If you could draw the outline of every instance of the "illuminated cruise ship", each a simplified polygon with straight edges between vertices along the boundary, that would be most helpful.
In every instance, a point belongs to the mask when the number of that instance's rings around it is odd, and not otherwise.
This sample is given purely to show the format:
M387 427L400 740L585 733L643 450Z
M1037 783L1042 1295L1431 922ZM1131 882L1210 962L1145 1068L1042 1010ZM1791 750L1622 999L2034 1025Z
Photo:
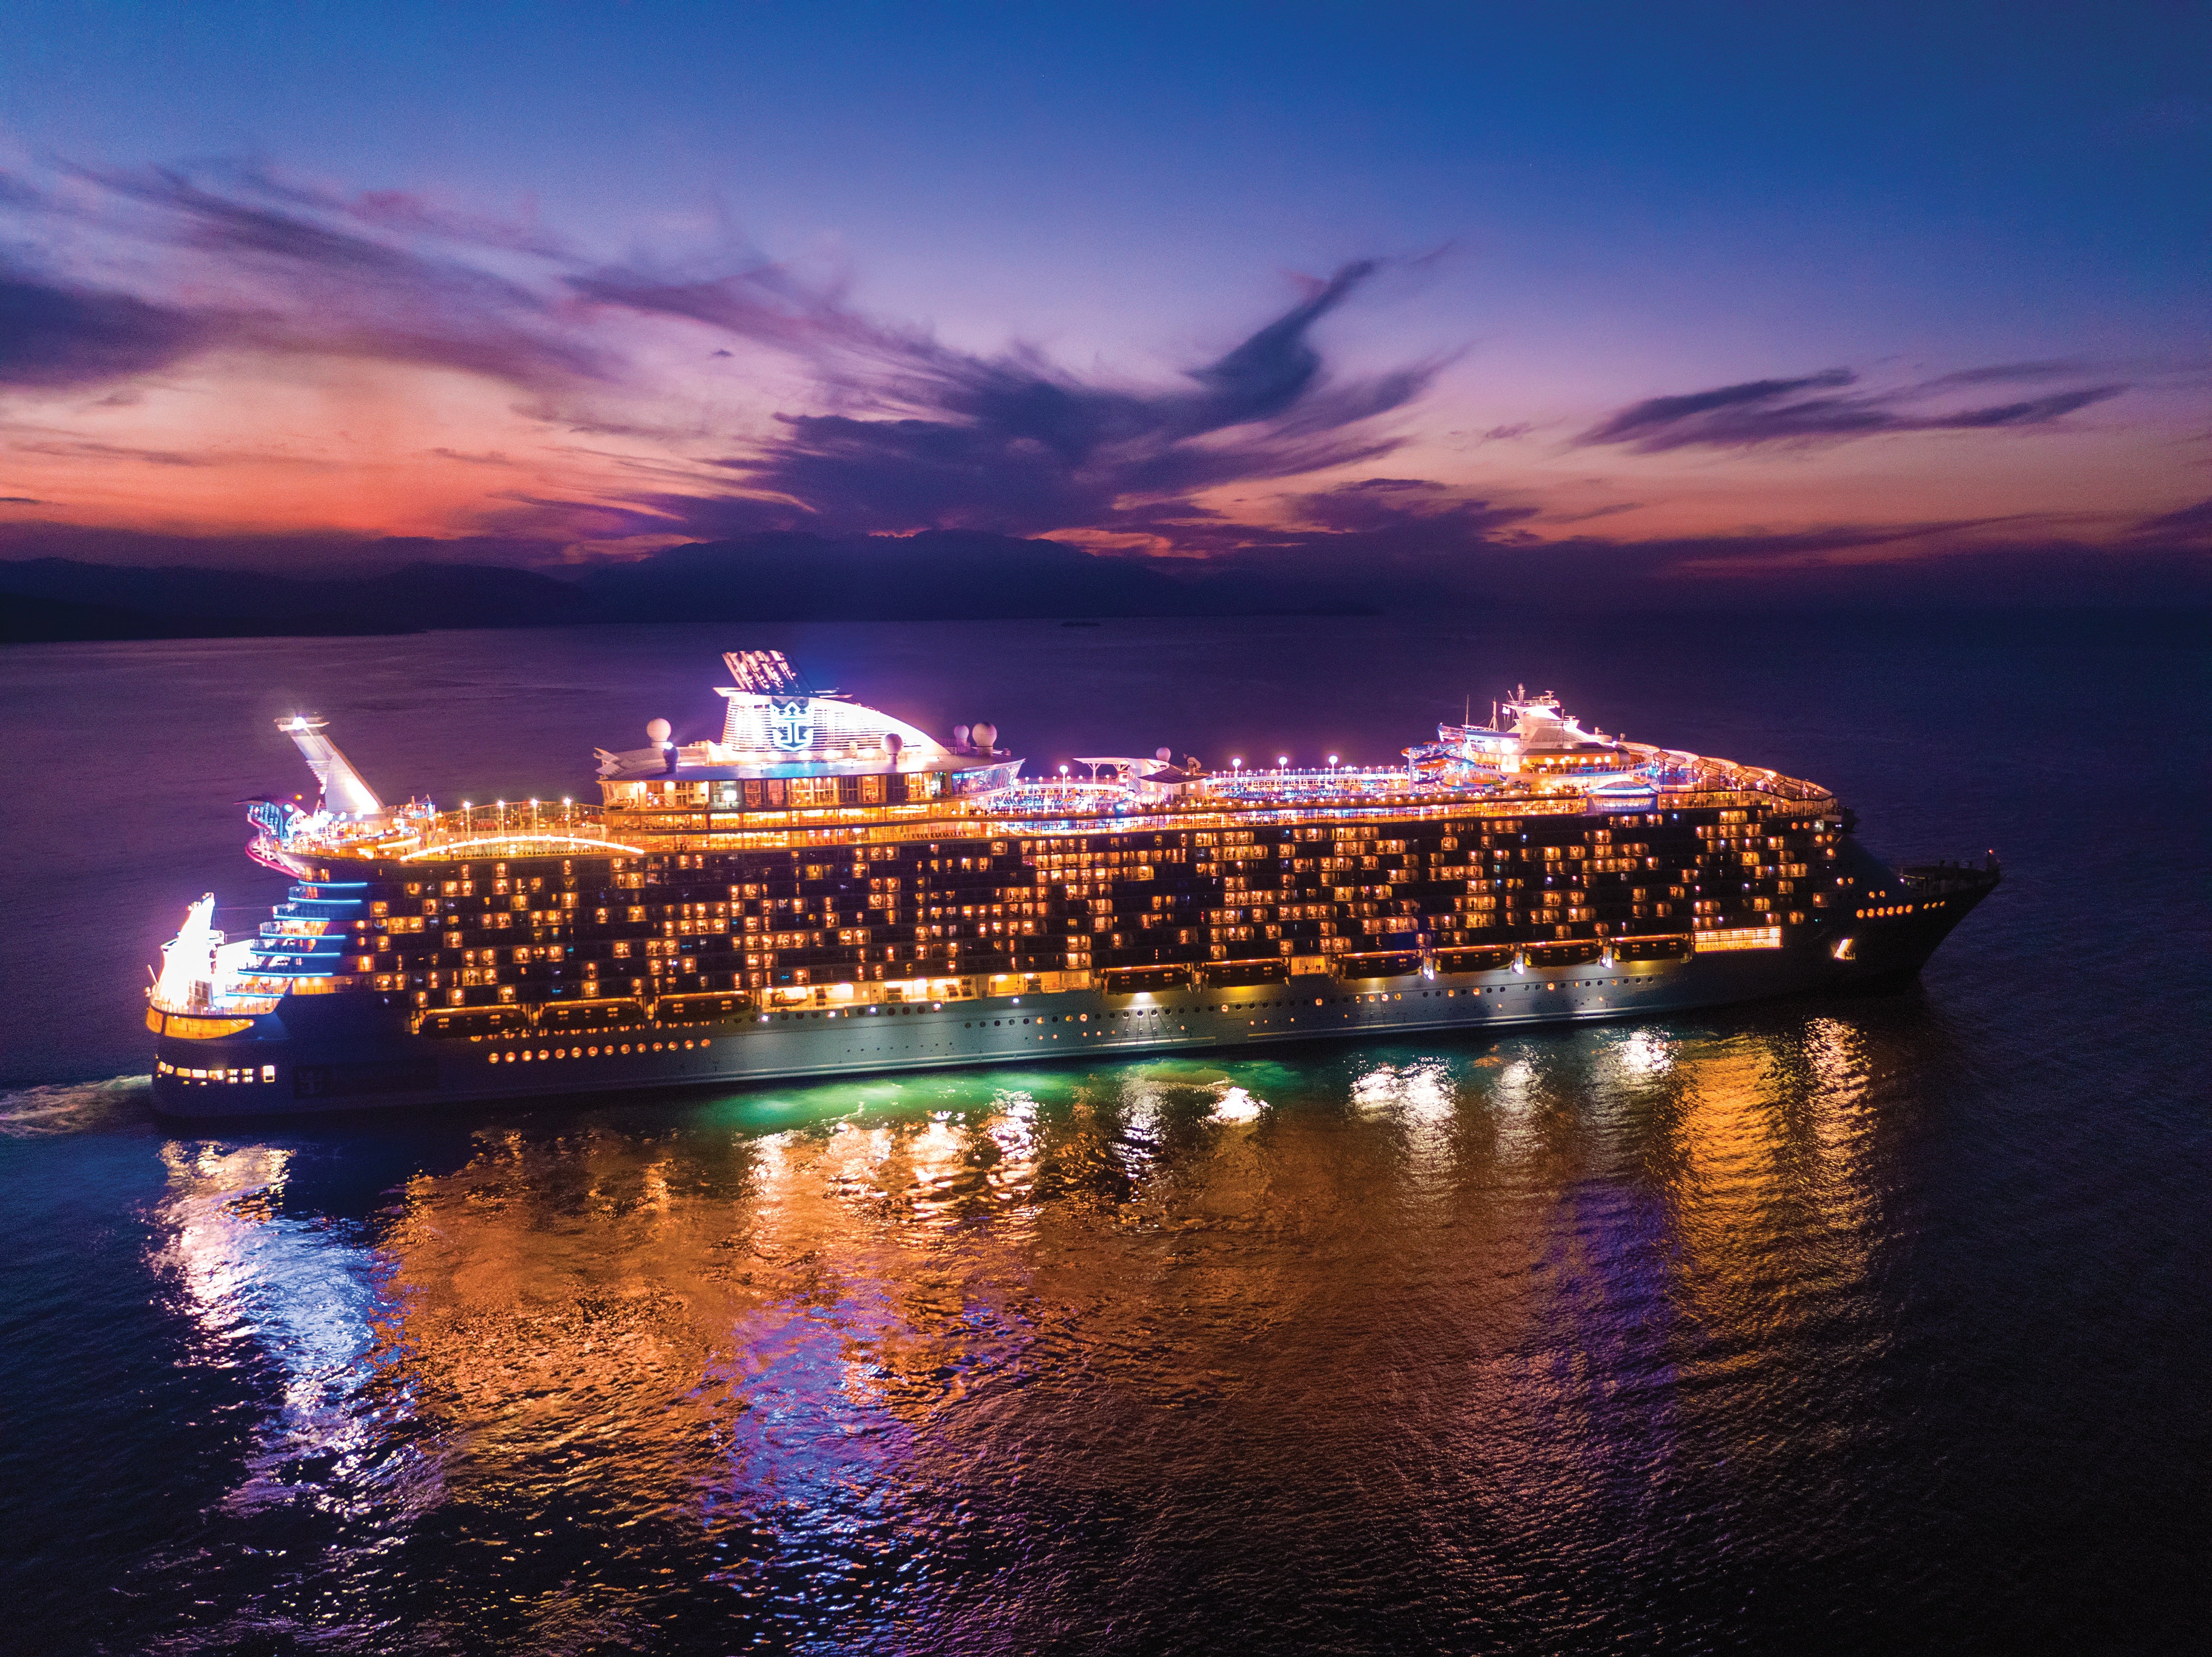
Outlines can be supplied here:
M254 802L250 855L295 882L256 935L230 941L213 928L213 895L191 905L149 994L157 1106L180 1117L291 1112L829 1075L1625 1018L1907 978L1999 879L1995 864L1889 868L1855 843L1853 815L1816 783L1585 729L1550 696L1515 695L1483 725L1444 726L1391 766L1211 770L1171 752L1092 757L1032 778L988 722L953 728L951 743L833 691L817 691L776 652L732 653L720 739L677 745L657 719L642 748L597 753L599 799L386 806L309 716L282 720L321 783L316 808Z

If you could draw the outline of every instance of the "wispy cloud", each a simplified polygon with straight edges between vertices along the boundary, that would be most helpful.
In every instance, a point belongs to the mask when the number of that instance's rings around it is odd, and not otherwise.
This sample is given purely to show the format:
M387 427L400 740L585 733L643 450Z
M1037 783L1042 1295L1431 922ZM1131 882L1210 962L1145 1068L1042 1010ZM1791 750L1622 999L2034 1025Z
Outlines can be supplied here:
M2081 378L2088 372L2088 366L2077 359L2052 359L1988 365L1947 373L1923 382L1917 389L1927 392L1995 383L2034 382L2064 378Z
M479 255L505 244L467 226L440 226L427 209L410 216L390 193L350 204L238 170L204 180L175 171L101 172L71 168L45 189L15 179L0 202L20 233L0 255L0 383L31 387L91 387L170 369L191 356L231 347L291 356L360 357L459 369L521 386L548 387L612 378L618 360L565 316L566 295L487 267Z
M2136 539L2163 541L2212 551L2212 498L2176 510L2143 519L2130 527L2130 535Z
M1620 502L1603 505L1579 512L1567 513L1547 513L1544 521L1554 524L1567 524L1588 521L1643 509L1643 502Z
M0 384L39 387L64 387L101 383L161 369L199 346L206 332L198 320L180 310L147 302L128 294L45 282L0 265Z
M1963 371L1914 387L1883 391L1853 391L1860 377L1849 369L1837 368L1794 378L1747 381L1691 393L1650 399L1623 408L1580 436L1582 445L1621 445L1645 454L1695 447L1723 448L1765 445L1832 443L1889 433L2025 429L2044 426L2129 389L2125 383L2093 384L2000 404L1947 410L1927 407L1929 398L1947 390L1998 381L2049 379L2071 371L2068 365L2045 362Z
M773 267L708 283L658 284L599 273L579 281L578 290L601 302L689 319L720 331L805 354L833 395L859 411L782 414L764 442L720 463L751 494L792 503L814 525L840 530L897 530L924 525L994 528L1016 533L1115 524L1141 507L1232 483L1286 478L1381 457L1396 445L1374 422L1415 399L1431 381L1433 363L1342 381L1330 377L1311 330L1376 272L1372 261L1350 265L1218 357L1187 369L1182 383L1150 390L1072 374L1025 349L992 357L951 350L923 335L876 326ZM690 513L726 523L730 504L707 497ZM659 495L657 509L681 509L681 502Z
M96 170L57 167L0 182L0 434L11 460L6 547L49 544L65 529L106 533L106 504L135 491L143 522L175 523L188 496L210 518L289 489L255 530L275 547L325 496L360 499L373 461L399 496L433 482L445 495L398 527L528 562L803 528L831 537L963 529L1058 538L1107 554L1176 553L1255 584L1482 598L1789 570L1881 570L1963 557L2103 557L2179 570L2202 564L2212 503L2147 517L2108 512L2094 525L1962 519L1789 530L1790 516L1725 500L1708 517L1777 523L1780 531L1615 540L1599 520L1638 510L1612 478L1575 479L1568 512L1544 509L1545 481L1508 476L1508 456L1534 452L1559 415L1447 430L1454 453L1486 448L1486 487L1417 475L1415 410L1446 363L1443 356L1353 373L1331 353L1331 326L1399 268L1364 259L1304 282L1239 338L1152 379L1065 366L1035 347L973 351L859 307L840 277L726 247L709 259L606 262L520 214L507 221L401 192L346 194L250 168ZM1905 384L1870 384L1844 367L1651 398L1614 410L1573 441L1649 453L1826 445L1890 433L2045 430L2130 387L2158 392L2163 369L2053 357L1972 367ZM263 388L328 421L307 442L259 414ZM303 533L383 537L395 526L380 507Z
M1162 386L1064 369L1032 348L975 354L855 310L839 285L766 259L739 256L708 270L595 265L539 228L453 212L397 192L345 197L246 169L105 171L67 168L43 185L11 180L0 205L25 231L0 265L0 381L27 388L90 388L165 371L225 347L293 357L356 357L455 369L531 393L520 407L552 427L685 444L683 482L657 482L599 508L667 532L715 533L784 523L838 531L974 526L1017 533L1103 526L1224 484L1278 480L1378 459L1397 443L1382 420L1422 395L1439 364L1425 362L1358 377L1331 374L1314 331L1378 272L1371 259L1347 264L1226 350ZM670 397L665 344L690 333L700 364L754 349L781 354L811 388L802 405L716 436L653 425L655 404Z
M1381 477L1286 495L1279 500L1266 522L1199 509L1188 503L1165 504L1147 517L1133 515L1129 523L1158 542L1261 571L1316 579L1327 576L1354 584L1425 570L1431 576L1446 576L1480 552L1528 545L1533 539L1524 527L1540 510L1530 504L1489 500L1431 479Z

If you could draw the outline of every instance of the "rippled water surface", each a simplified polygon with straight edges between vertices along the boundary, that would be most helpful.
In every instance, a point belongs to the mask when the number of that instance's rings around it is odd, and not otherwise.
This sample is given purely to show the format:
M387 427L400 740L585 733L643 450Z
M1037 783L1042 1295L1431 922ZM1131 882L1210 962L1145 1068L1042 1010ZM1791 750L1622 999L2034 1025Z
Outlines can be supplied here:
M20 649L0 656L19 785L6 807L7 1093L0 1098L2 1646L36 1652L1086 1652L2127 1648L2188 1639L2206 1614L2212 1383L2203 640L2187 626L1979 621L1683 624L1655 655L1645 635L1307 621L787 630L734 642L691 628ZM1876 849L1911 856L2005 852L2008 878L1908 992L1531 1034L1374 1042L176 1134L148 1113L135 984L185 901L212 886L240 927L276 884L239 857L238 798L298 781L265 716L306 700L390 791L556 793L584 780L574 758L658 715L703 722L715 651L750 642L794 649L829 679L936 725L991 717L1033 760L1168 740L1213 758L1321 745L1377 758L1505 680L1549 684L1605 725L1822 779L1858 807Z

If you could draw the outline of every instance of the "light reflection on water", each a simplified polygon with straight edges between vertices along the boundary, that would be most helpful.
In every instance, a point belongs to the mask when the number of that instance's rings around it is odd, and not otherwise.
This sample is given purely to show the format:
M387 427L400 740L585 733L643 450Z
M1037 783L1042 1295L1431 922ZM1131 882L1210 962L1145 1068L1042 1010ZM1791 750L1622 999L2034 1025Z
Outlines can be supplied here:
M462 1627L488 1648L532 1650L680 1629L799 1648L1033 1647L1070 1623L1116 1558L1168 1624L1194 1606L1178 1527L1323 1515L1277 1540L1289 1562L1336 1536L1334 1510L1517 1539L1501 1553L1435 1542L1459 1567L1387 1591L1449 1598L1519 1569L1532 1627L1553 1626L1573 1596L1527 1563L1570 1536L1627 1526L1665 1489L1786 1451L1744 1430L1745 1397L1698 1390L1717 1376L1787 1398L1790 1343L1808 1319L1860 1316L1871 1078L1850 1026L1810 1018L1762 1034L1704 1038L1650 1026L1441 1048L1323 1050L1298 1068L1271 1057L936 1076L487 1120L460 1154L418 1167L373 1216L314 1212L287 1142L172 1142L160 1251L210 1348L251 1345L270 1380L233 1501L317 1503L334 1528L276 1585L236 1571L222 1637L278 1627L367 1649L430 1648ZM413 1635L354 1632L347 1599L363 1589L419 1611Z
M155 1269L181 1288L182 1298L205 1339L200 1362L220 1367L258 1359L275 1383L274 1407L260 1422L228 1506L240 1510L306 1500L334 1509L363 1513L416 1511L438 1500L439 1466L411 1433L411 1379L398 1355L403 1313L390 1257L351 1240L357 1227L326 1219L299 1219L280 1212L291 1152L253 1145L228 1149L204 1142L163 1146L169 1189L159 1218L166 1242Z
M678 710L727 639L683 627L22 648L3 656L24 777L69 777L70 811L27 788L8 840L6 1075L0 1106L0 1595L13 1642L32 1651L1484 1650L2029 1648L2062 1630L2084 1646L2201 1644L2212 1132L2200 1072L2207 956L2179 947L2204 871L2201 774L2204 629L2191 617L1755 624L1656 672L1650 622L1499 617L1426 628L1399 618L1129 623L1073 638L1051 623L799 628L757 640L903 695L933 725L1020 702L1033 731L1179 729L1199 753L1251 752L1266 729L1338 730L1375 750L1458 705L1469 662L1563 684L1705 750L1777 760L1841 789L1885 853L2002 848L2008 878L1903 994L1531 1037L1366 1045L477 1116L330 1122L214 1136L239 1184L173 1174L148 1112L138 979L174 906L212 886L242 907L276 900L282 884L239 863L234 801L297 765L266 717L296 702L386 710L348 741L366 769L436 794L540 792L611 709ZM2049 708L2075 691L2161 716L2104 722L2092 744L2051 742ZM161 734L119 765L82 765L158 704ZM1267 1105L1247 1123L1212 1119L1231 1087Z

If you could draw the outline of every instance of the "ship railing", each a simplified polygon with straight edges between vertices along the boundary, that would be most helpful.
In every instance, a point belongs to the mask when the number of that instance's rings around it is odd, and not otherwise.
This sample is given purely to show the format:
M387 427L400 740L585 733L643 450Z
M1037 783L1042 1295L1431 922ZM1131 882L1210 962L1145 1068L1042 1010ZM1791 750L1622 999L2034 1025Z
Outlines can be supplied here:
M1817 789L1800 793L1745 787L1716 787L1705 786L1658 789L1655 795L1659 807L1672 810L1740 808L1771 813L1777 801L1806 807L1808 815L1818 816L1833 813L1838 807L1833 795Z
M1813 783L1784 776L1767 768L1749 765L1723 758L1634 743L1624 745L1638 758L1638 769L1663 792L1686 791L1697 792L1741 791L1811 804L1832 800L1832 791Z
M1985 866L1943 862L1904 866L1897 871L1901 882L1923 896L1984 890L1994 885L1999 874L1993 854Z
M640 854L647 851L763 849L932 838L951 832L997 836L1092 832L1158 832L1340 820L1387 815L1419 820L1463 813L1494 816L1637 809L1634 795L1617 801L1562 781L1528 780L1465 789L1415 786L1402 770L1353 772L1210 774L1176 799L1139 801L1111 784L1041 783L981 797L909 806L796 808L776 811L607 809L571 802L503 802L360 822L335 821L295 833L284 849L296 856L327 855L404 862L466 853L491 857ZM1816 784L1729 763L1670 754L1687 763L1654 768L1652 796L1670 810L1739 807L1768 811L1778 798L1824 813L1836 809L1833 795Z
M713 990L665 990L631 996L598 996L533 1002L464 1003L422 1008L412 1015L417 1026L441 1022L449 1027L440 1033L481 1034L526 1028L546 1031L588 1028L629 1023L695 1023L738 1016L799 1011L852 1011L893 1006L941 1006L949 1002L1087 991L1103 981L1089 969L943 975L895 979L839 980Z
M1055 814L1111 813L1142 800L1135 789L1118 783L1043 778L1024 781L975 797L973 803L994 810L1042 811Z
M1477 815L1478 802L1492 815L1572 815L1585 809L1582 794L1524 797L1504 802L1416 797L1323 808L1285 806L1272 809L1139 812L1112 818L988 813L886 822L860 817L823 820L824 813L811 813L788 823L749 822L742 830L618 825L610 830L631 852L702 852L900 843L948 838L1004 838L1065 834L1156 832L1247 828L1258 825L1343 823L1369 820L1425 821Z
M149 986L146 992L149 1008L168 1014L203 1014L249 1016L275 1012L282 996L276 994L256 994L229 985L218 986L203 979L191 981L187 995L181 999L162 994L158 986Z
M453 851L476 850L488 856L550 856L563 847L623 854L637 849L610 838L602 808L567 802L498 802L493 805L407 815L388 821L334 822L311 831L295 832L286 848L296 854L321 854L407 861Z

